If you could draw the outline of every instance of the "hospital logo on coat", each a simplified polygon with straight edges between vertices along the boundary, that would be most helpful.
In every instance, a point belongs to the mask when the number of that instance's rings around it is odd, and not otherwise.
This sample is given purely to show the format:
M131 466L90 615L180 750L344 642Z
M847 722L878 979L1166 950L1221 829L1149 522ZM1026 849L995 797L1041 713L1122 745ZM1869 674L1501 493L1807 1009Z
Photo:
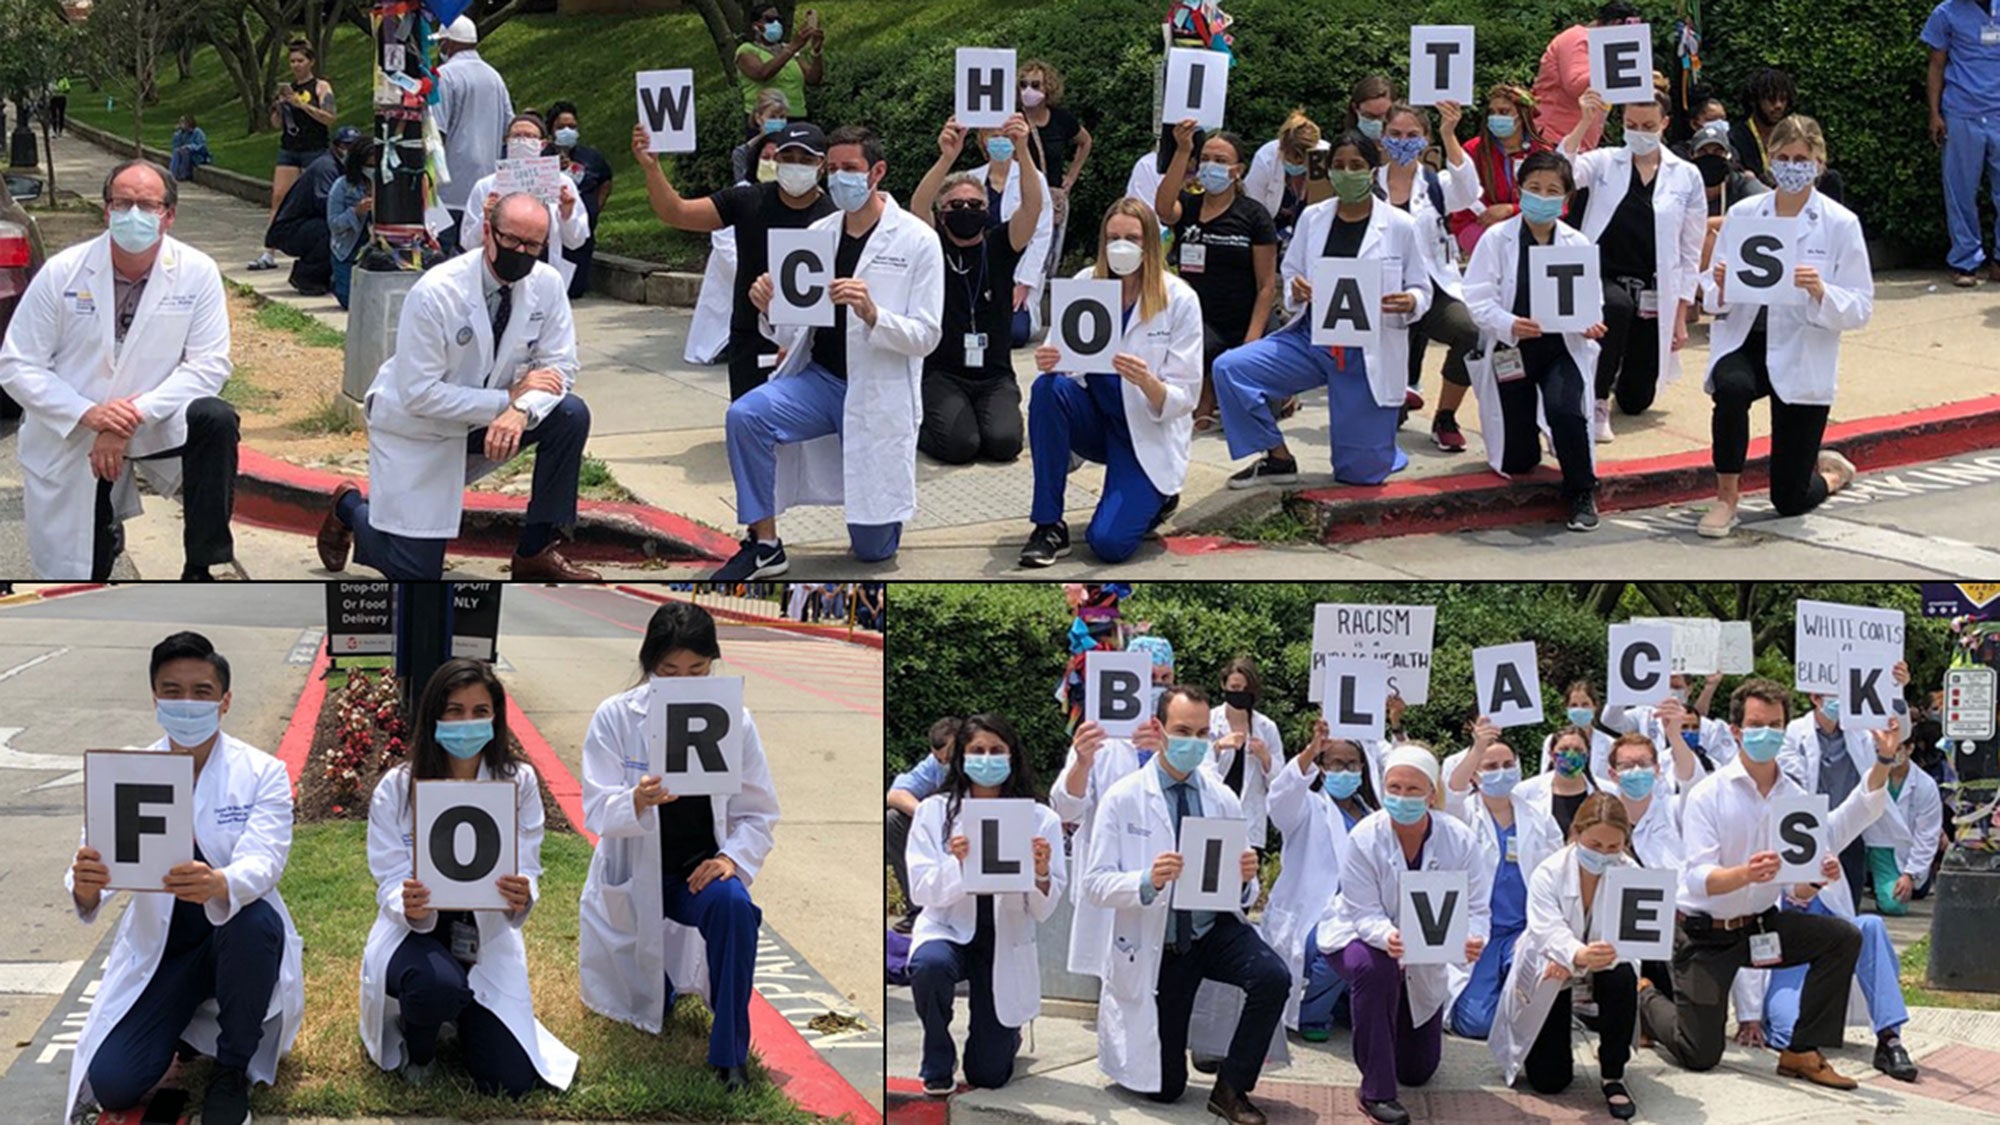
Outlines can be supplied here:
M473 340L474 334L473 330L469 325L460 327L456 337L456 342L462 346L467 345Z

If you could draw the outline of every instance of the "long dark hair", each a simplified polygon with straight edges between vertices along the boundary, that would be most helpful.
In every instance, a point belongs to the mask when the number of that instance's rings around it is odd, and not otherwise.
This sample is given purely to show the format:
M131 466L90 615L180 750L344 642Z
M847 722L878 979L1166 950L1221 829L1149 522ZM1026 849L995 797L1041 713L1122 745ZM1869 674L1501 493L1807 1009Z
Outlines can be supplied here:
M488 663L466 658L455 658L441 665L423 690L412 729L412 744L409 759L409 774L412 787L417 780L449 779L451 757L436 740L435 729L450 696L459 689L474 684L484 684L491 695L493 710L493 736L480 755L492 777L513 779L520 758L514 750L506 722L506 693L503 685Z
M711 660L722 659L714 619L707 610L690 602L674 601L660 606L649 619L639 654L640 674L636 686L647 682L662 659L672 652L686 650Z
M1039 799L1039 789L1032 765L1011 722L997 713L981 713L969 717L961 723L953 740L947 775L943 790L948 796L942 832L944 840L948 843L951 829L964 798L969 794L972 784L964 769L966 749L973 736L982 732L992 733L1007 746L1011 761L1008 777L1000 787L1002 797Z

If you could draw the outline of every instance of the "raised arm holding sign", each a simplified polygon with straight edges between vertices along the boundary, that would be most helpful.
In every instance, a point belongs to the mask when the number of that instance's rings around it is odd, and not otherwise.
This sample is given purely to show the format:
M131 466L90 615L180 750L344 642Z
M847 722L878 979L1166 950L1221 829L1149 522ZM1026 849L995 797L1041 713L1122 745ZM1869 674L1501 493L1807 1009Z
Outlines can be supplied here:
M1203 49L1171 48L1168 55L1161 121L1176 123L1191 119L1202 130L1218 129L1223 125L1230 57L1226 55Z
M1651 706L1666 697L1669 689L1673 632L1668 625L1614 624L1608 630L1608 675L1606 705L1612 707Z
M839 234L835 229L773 229L768 232L768 257L773 290L767 319L775 326L805 326L825 328L835 325L835 309L831 294Z
M1453 102L1462 106L1475 104L1474 67L1475 28L1468 25L1411 25L1409 104L1419 106Z
M1144 651L1103 652L1093 651L1085 654L1083 720L1098 724L1108 737L1129 738L1149 716L1147 710L1151 680L1151 657Z
M1654 98L1652 44L1650 26L1645 24L1593 27L1588 30L1588 52L1590 67L1590 85L1608 105L1650 102Z
M1241 909L1245 881L1242 875L1242 857L1247 848L1247 823L1240 817L1182 817L1177 851L1182 858L1182 871L1172 884L1171 908L1175 910L1229 912Z
M171 869L194 858L193 807L194 761L191 755L150 751L93 750L85 753L86 840L110 874L104 890L161 891Z
M1123 328L1122 305L1122 283L1115 279L1055 279L1050 284L1051 301L1050 341L1059 351L1057 370L1070 374L1115 373L1114 358L1122 349Z
M742 790L742 749L744 738L742 697L743 681L740 677L685 676L652 678L648 701L647 730L649 773L661 777L661 788L672 795L733 795Z
M511 780L435 780L415 782L413 815L414 877L429 893L427 906L432 910L507 910L513 908L496 884L500 876L518 874L517 789Z
M1036 802L1026 798L966 799L961 804L955 834L966 836L969 850L962 867L961 884L966 893L983 894L1032 891L1036 880L1033 843Z
M693 70L684 68L638 72L636 76L638 119L650 137L649 151L656 153L690 153L696 151Z
M1542 695L1534 642L1517 643L1473 649L1472 656L1477 713L1486 715L1493 724L1502 728L1541 723L1543 719Z
M1596 245L1531 245L1528 249L1530 265L1530 316L1545 334L1586 332L1603 319L1603 297L1600 276L1600 252Z
M1015 112L1016 82L1016 52L1012 49L958 48L955 54L955 116L957 124L966 128L996 128L1004 125Z

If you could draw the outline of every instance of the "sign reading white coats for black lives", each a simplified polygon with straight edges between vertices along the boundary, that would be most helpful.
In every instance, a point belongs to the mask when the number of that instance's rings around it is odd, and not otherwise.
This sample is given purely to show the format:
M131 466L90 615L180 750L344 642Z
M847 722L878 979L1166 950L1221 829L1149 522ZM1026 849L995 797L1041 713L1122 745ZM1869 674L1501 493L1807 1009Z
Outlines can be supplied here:
M1390 672L1387 664L1373 657L1342 654L1327 654L1323 658L1315 657L1315 664L1322 668L1324 685L1323 716L1328 728L1327 738L1366 742L1380 741L1384 736Z
M1230 912L1241 908L1244 882L1241 873L1241 855L1247 848L1247 822L1239 817L1185 816L1181 821L1177 850L1183 861L1182 871L1172 884L1171 908L1175 910Z
M1462 964L1466 962L1465 947L1469 934L1468 877L1465 871L1401 871L1399 875L1399 933L1404 949L1403 966L1430 964Z
M517 874L516 785L509 780L429 780L415 782L413 820L414 878L429 890L431 910L510 909L496 882L500 876Z
M1312 261L1309 282L1312 288L1312 326L1311 343L1316 347L1328 346L1355 347L1373 352L1378 350L1381 330L1383 278L1380 265L1374 259L1319 257Z
M1015 113L1016 77L1016 53L1013 49L957 48L955 55L955 120L960 127L982 129L1000 127Z
M85 835L88 846L96 850L109 871L108 890L161 891L169 869L194 859L193 808L194 769L192 755L152 751L92 750L85 753L86 818Z
M1843 731L1868 731L1889 729L1893 719L1893 705L1901 696L1902 688L1894 680L1894 668L1901 658L1875 649L1843 651L1840 664L1841 702L1838 726Z
M1780 868L1775 878L1778 883L1821 882L1824 878L1820 869L1822 858L1829 853L1827 832L1828 798L1826 794L1812 793L1773 797L1770 803L1771 840L1769 847L1779 854Z
M364 655L385 655L394 653L393 610L396 589L390 582L327 582L327 639L329 655L335 658Z
M1588 28L1589 85L1598 92L1607 105L1651 102L1654 96L1651 27L1645 23Z
M1409 104L1419 106L1435 105L1444 102L1455 102L1462 106L1474 105L1474 54L1475 28L1469 25L1411 25Z
M1308 699L1315 702L1322 700L1323 666L1329 655L1348 654L1371 657L1387 664L1389 692L1411 706L1427 703L1436 611L1434 606L1322 603L1315 605Z
M1145 651L1092 652L1085 653L1083 721L1098 723L1111 738L1129 738L1149 715L1151 672L1151 658Z
M962 866L961 885L965 893L982 894L1032 891L1035 881L1032 840L1036 816L1036 802L1027 798L999 799L965 798L961 803L955 833L967 837L968 853Z
M1852 651L1874 658L1887 657L1890 665L1903 658L1905 619L1901 611L1800 599L1795 606L1795 688L1804 692L1831 694L1841 691L1841 653Z
M1720 654L1723 623L1712 618L1667 617L1633 617L1630 623L1646 625L1666 625L1672 629L1672 672L1694 676L1703 676L1720 671Z
M1669 695L1673 629L1665 624L1628 624L1610 625L1608 632L1607 692L1605 702L1608 707L1650 706L1659 703Z
M1542 697L1535 644L1531 641L1473 649L1472 656L1477 711L1501 728L1542 723L1543 719Z
M648 699L647 732L649 771L661 777L661 789L672 795L733 795L741 790L742 749L745 736L742 704L743 682L740 677L714 676L652 677Z
M1199 129L1218 130L1223 124L1230 56L1205 49L1171 48L1168 54L1161 122L1172 126L1191 118Z
M1808 295L1794 282L1797 263L1799 220L1795 218L1735 216L1726 220L1717 253L1725 264L1725 281L1721 296L1726 305L1775 306L1804 304Z
M1123 347L1122 282L1116 279L1055 279L1051 281L1050 341L1059 351L1056 370L1073 375L1115 372L1113 360Z
M1546 335L1584 332L1603 319L1603 305L1598 246L1586 245L1529 246L1530 272L1530 316Z
M1602 938L1613 945L1620 960L1635 959L1665 961L1671 958L1679 873L1673 869L1642 868L1628 863L1612 867L1606 872L1598 914L1611 920Z
M650 153L690 153L696 151L696 132L693 70L684 68L638 72L636 76L638 119L648 132Z
M835 323L835 309L830 290L834 272L839 231L828 229L772 229L767 233L768 261L772 286L772 295L767 317L773 326L832 327Z

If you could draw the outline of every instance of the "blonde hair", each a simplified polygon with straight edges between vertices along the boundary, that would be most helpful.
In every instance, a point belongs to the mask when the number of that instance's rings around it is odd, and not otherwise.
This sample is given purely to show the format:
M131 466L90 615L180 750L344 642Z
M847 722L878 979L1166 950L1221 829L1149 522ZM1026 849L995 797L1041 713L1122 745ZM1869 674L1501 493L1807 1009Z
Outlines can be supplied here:
M1287 117L1279 129L1277 137L1281 151L1309 151L1318 145L1322 137L1321 128L1300 108L1294 108Z
M788 97L782 90L775 88L765 88L757 95L752 116L774 112L788 116L790 112L790 105Z
M1579 841L1583 831L1600 823L1607 824L1624 834L1628 849L1632 832L1632 823L1620 800L1611 794L1599 792L1585 797L1574 815L1570 829L1570 842Z
M1164 311L1168 303L1164 246L1158 219L1150 206L1129 196L1114 201L1107 209L1101 226L1093 277L1100 279L1113 278L1108 262L1108 224L1115 216L1130 216L1138 219L1142 228L1140 240L1142 261L1139 273L1140 289L1139 318L1146 321Z
M1779 121L1773 128L1767 141L1770 152L1791 143L1802 142L1807 145L1814 158L1823 166L1828 163L1827 148L1821 127L1815 119L1801 114L1791 114Z
M1063 79L1060 73L1054 66L1043 60L1031 58L1020 65L1016 81L1023 79L1031 73L1040 72L1046 105L1052 106L1060 104L1064 89Z

